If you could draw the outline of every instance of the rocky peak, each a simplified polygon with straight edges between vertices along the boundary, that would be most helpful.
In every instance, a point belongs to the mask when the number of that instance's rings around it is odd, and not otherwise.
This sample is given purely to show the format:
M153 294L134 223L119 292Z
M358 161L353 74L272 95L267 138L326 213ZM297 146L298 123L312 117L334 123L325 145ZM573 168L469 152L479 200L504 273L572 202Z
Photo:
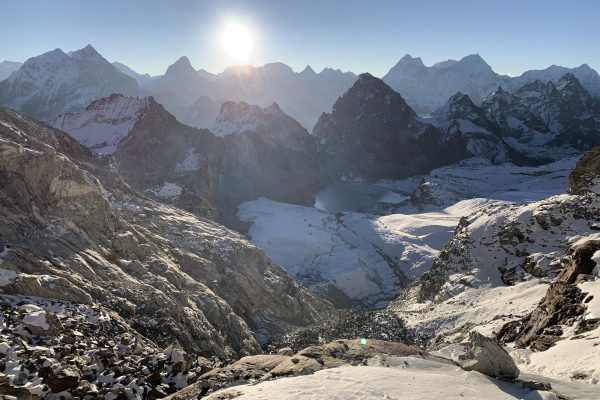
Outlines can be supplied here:
M483 58L477 53L473 54L471 54L464 57L459 61L459 63L463 63L468 65L477 66L482 66L486 68L491 70L491 68Z
M310 65L307 65L301 72L300 74L304 76L311 76L309 77L317 76L316 72L313 69Z
M556 88L564 99L577 100L581 102L591 102L591 97L587 90L582 86L580 82L573 73L567 73L560 78L556 84Z
M477 107L471 100L469 96L463 93L459 92L454 95L448 100L448 104L450 104L452 109L460 110L461 109L472 109Z
M390 119L399 118L403 120L409 119L413 120L416 116L413 110L409 107L400 94L394 91L380 79L375 77L368 73L364 73L359 75L358 79L354 84L333 106L333 114L340 113L354 114L357 119L381 118L383 114L387 115Z
M198 75L197 71L194 69L189 60L186 56L182 56L173 64L168 67L165 73L165 76L171 76L180 78L195 77Z
M69 52L69 56L74 59L97 62L103 62L108 63L108 61L98 53L94 47L89 44L81 49L71 52Z
M413 57L409 54L406 54L401 58L395 66L394 68L404 66L423 67L424 65L422 59L419 57Z
M281 109L279 105L275 102L273 102L270 106L264 109L264 111L268 114L276 116L285 116L288 115L284 113Z
M402 176L418 169L411 161L414 156L425 157L420 151L411 155L406 154L416 142L432 140L441 133L429 125L418 121L415 113L404 100L401 95L393 90L380 79L374 77L367 73L360 75L352 87L335 103L331 114L323 114L315 126L313 134L319 137L323 148L342 164L333 168L371 178ZM454 152L450 149L447 154L454 158ZM428 151L436 152L434 144Z
M263 109L255 105L252 105L242 101L238 102L229 101L222 104L220 113L211 129L214 134L218 136L235 135L250 132L256 133L269 141L294 148L297 147L298 143L291 143L301 138L308 136L308 132L296 121L281 110L278 104L274 102L271 106Z

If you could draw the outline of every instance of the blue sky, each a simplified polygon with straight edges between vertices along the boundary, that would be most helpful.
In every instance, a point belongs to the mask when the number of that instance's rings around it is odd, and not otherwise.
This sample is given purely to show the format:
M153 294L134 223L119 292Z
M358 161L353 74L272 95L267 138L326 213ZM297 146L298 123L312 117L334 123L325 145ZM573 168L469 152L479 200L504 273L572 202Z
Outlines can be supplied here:
M236 62L223 50L219 36L228 21L235 20L253 32L255 44L247 63L261 65L267 62L282 61L299 71L309 64L318 71L327 66L360 73L366 70L380 77L406 53L421 57L427 65L450 58L457 59L471 53L478 53L498 72L516 75L528 69L545 67L555 64L571 67L585 63L600 71L600 0L545 1L525 0L488 1L484 0L411 1L255 0L226 1L128 0L0 0L0 60L24 61L29 57L58 47L66 51L78 49L90 43L110 61L120 61L140 72L161 73L180 56L187 55L195 67L217 72Z

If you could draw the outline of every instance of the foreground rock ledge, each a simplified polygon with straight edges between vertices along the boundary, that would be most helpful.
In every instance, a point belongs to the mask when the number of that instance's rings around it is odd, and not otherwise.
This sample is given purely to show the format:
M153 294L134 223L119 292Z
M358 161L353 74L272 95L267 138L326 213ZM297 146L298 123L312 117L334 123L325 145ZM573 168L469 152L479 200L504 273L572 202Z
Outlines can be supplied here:
M319 370L337 367L344 365L352 365L367 364L368 359L379 356L383 361L387 357L396 357L417 356L452 364L454 362L435 356L431 355L421 348L400 343L369 339L366 344L361 344L359 340L337 340L320 346L310 346L293 355L263 355L247 356L228 366L214 369L199 377L197 382L168 397L168 399L177 400L197 399L209 393L226 387L268 380L283 377L311 374Z

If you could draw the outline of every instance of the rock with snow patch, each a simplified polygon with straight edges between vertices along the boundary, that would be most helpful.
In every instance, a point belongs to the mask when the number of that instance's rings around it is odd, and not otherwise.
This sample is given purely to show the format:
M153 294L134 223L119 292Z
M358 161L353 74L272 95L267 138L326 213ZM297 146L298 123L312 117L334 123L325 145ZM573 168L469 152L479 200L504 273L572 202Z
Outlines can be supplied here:
M486 375L506 380L514 380L518 378L520 372L511 356L499 344L475 331L469 333L469 342L466 354L463 355L459 361L462 368L469 371L474 370Z

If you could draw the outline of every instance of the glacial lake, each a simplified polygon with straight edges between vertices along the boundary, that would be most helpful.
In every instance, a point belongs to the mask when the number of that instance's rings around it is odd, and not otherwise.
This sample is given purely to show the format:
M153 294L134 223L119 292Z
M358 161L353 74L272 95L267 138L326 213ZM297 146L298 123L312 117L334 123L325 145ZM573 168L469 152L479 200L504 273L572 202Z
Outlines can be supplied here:
M351 211L356 212L378 203L397 204L401 203L410 197L392 191L383 187L359 182L334 182L316 194L315 199L315 208L331 213Z

